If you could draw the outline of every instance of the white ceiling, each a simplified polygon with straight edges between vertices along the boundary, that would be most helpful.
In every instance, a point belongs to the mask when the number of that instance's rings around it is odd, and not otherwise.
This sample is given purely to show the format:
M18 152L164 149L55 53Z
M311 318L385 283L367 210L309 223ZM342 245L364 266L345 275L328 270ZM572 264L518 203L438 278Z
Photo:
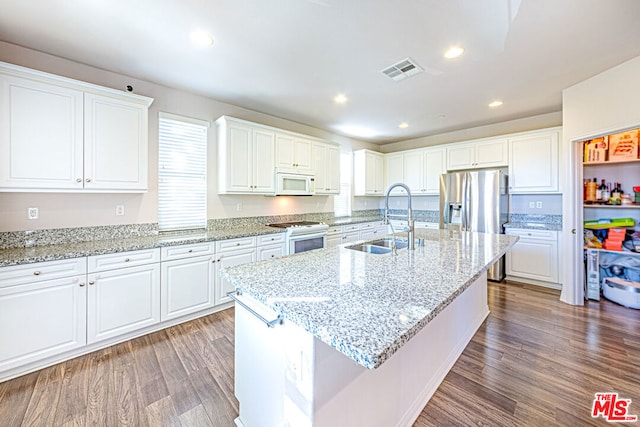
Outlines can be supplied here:
M133 0L0 0L0 40L115 72L202 94L222 101L341 134L341 126L359 126L371 130L374 135L363 139L376 143L386 143L561 110L561 90L640 54L640 0ZM381 70L407 57L414 59L426 71L396 83L382 74ZM196 28L206 29L216 41L208 49L191 46L189 32ZM466 48L463 57L445 61L443 51L454 43ZM332 98L342 92L350 99L345 105L336 105ZM486 105L494 99L504 100L504 106L491 110ZM398 123L406 121L410 127L399 130Z

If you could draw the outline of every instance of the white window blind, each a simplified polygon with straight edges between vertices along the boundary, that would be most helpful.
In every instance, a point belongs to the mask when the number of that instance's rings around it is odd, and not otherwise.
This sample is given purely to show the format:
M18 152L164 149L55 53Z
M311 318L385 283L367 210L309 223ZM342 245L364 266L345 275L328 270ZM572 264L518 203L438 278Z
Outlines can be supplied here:
M336 217L345 216L351 216L351 204L352 172L352 155L349 151L348 153L341 153L340 158L340 194L335 196L334 197L334 213Z
M207 139L208 123L201 121L168 114L160 112L159 121L159 154L158 219L159 229L163 231L172 230L206 228L207 222L207 181L206 177L207 161Z

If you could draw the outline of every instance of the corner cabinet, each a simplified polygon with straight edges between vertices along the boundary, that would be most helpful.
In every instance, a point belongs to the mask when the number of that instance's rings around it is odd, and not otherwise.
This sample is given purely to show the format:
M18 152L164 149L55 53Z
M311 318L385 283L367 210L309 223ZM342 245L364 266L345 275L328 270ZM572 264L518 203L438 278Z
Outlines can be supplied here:
M384 179L384 155L380 153L365 149L353 152L354 158L354 196L385 196Z
M313 157L315 165L316 179L315 178L316 185L315 194L340 194L340 147L319 142L313 143Z
M561 132L560 128L554 128L543 131L522 135L508 139L509 149L509 192L513 194L544 193L559 193L559 143Z
M453 144L447 148L447 170L455 170L474 169L494 167L504 167L508 165L508 150L507 139L494 139L482 140L457 144Z
M145 192L148 185L148 109L153 99L0 62L0 191L25 191Z
M218 132L218 194L256 194L273 195L275 191L274 163L275 159L275 132L270 129L237 119L224 116L216 121Z

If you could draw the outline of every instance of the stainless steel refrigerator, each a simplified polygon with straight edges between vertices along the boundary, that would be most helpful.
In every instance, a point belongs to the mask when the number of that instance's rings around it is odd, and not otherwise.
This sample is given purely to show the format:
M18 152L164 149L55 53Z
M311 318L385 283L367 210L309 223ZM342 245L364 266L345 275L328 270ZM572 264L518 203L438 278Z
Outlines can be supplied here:
M508 212L507 175L501 170L486 170L484 171L470 171L451 173L441 175L440 184L440 228L487 233L504 233L504 225L508 220ZM504 256L488 270L488 280L499 281L505 278Z

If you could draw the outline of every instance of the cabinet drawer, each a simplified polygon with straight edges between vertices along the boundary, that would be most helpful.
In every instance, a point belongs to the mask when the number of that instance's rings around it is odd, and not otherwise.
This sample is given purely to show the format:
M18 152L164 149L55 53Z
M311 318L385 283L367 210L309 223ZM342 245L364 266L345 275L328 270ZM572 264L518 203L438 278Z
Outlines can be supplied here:
M343 233L347 233L352 231L356 231L360 229L359 226L359 224L348 224L350 225L346 225L342 226L342 231Z
M550 230L528 229L517 229L509 228L505 230L505 234L510 235L514 235L519 236L523 238L530 239L557 241L557 231Z
M196 256L213 254L215 250L215 242L206 242L204 243L200 243L185 245L166 247L161 248L161 260L164 261Z
M359 224L359 230L364 230L371 229L375 228L376 224L376 222L366 222L368 223L363 223Z
M93 256L88 257L88 272L96 272L116 269L152 263L156 263L160 261L160 248L146 250L132 251Z
M230 251L238 249L254 247L256 244L256 237L247 237L245 238L240 238L218 241L216 243L216 252L223 252Z
M342 227L340 226L331 226L333 227L329 227L327 231L327 235L332 235L341 234L342 232Z
M258 246L267 245L278 243L284 243L284 239L285 233L275 233L277 234L272 234L260 236L257 237L257 244Z
M284 255L284 246L281 244L274 245L266 246L262 247L258 247L257 252L257 260L266 260L280 257Z
M87 262L85 257L80 258L75 258L64 260L35 263L6 267L0 268L0 288L29 283L60 278L82 275L87 273Z

